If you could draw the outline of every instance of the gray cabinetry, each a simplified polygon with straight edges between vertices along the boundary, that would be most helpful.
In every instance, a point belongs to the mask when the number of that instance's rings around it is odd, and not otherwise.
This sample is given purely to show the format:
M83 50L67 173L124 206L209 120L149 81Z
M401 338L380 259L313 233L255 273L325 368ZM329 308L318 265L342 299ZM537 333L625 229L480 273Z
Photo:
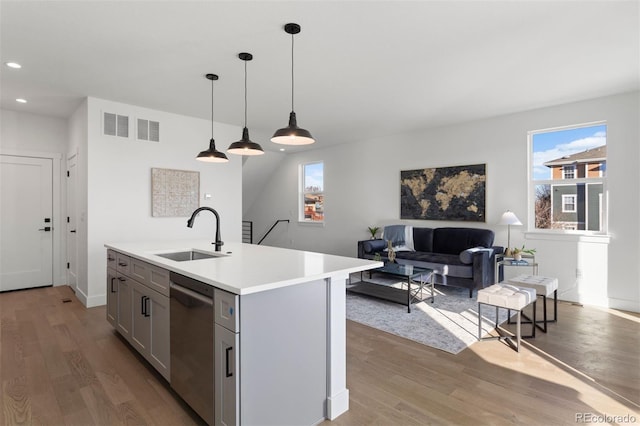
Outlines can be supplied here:
M109 267L107 269L107 320L113 327L117 327L118 305L118 299L117 301L118 291L117 274L115 270ZM115 263L115 257L114 260Z
M127 277L118 273L116 278L117 284L117 322L116 330L128 340L130 340L130 335L132 320L132 291L131 280Z
M170 378L170 349L169 298L160 294L146 286L133 280L133 319L131 335L131 343L169 382Z
M116 329L139 352L168 380L170 380L170 351L169 274L166 270L112 250L107 251L107 319Z
M145 286L133 280L132 293L133 316L131 334L131 343L141 354L146 355L150 339L150 313L149 300Z
M215 324L214 365L214 377L215 425L233 426L238 424L239 414L239 364L239 334L225 328L219 324Z
M239 333L240 329L239 318L239 296L219 289L214 289L214 320L215 324L214 343L214 388L215 424L229 426L239 424L239 417L240 361Z

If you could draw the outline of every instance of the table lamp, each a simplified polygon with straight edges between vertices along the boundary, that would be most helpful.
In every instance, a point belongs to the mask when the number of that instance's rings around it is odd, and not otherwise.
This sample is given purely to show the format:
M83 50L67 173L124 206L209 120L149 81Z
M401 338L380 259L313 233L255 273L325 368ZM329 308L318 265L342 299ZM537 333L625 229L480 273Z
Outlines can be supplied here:
M508 240L507 247L505 250L505 256L511 256L510 237L510 228L512 225L517 226L522 226L521 222L513 212L506 210L503 214L498 224L501 225L508 225Z

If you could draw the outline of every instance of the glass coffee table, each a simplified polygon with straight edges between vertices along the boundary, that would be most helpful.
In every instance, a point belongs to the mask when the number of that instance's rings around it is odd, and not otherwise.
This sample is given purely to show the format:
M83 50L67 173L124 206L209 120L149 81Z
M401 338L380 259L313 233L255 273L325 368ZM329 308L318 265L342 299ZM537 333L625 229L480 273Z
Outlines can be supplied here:
M411 304L415 301L422 301L430 298L432 303L435 297L434 292L434 269L416 267L412 265L403 265L395 263L388 263L383 267L371 270L372 273L377 273L392 277L406 279L406 289L383 284L375 283L362 280L362 273L360 282L346 289L350 292L364 295L402 304L407 306L407 311L411 313ZM430 286L431 295L423 300L422 296L422 291L425 286Z

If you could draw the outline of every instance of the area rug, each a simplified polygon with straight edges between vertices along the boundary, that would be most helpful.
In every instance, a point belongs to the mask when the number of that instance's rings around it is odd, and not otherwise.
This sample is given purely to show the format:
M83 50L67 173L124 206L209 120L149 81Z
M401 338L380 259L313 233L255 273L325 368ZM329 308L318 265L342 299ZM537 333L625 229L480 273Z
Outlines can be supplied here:
M347 319L454 354L458 353L477 341L478 328L477 297L469 298L467 289L435 285L435 301L431 304L430 299L412 304L411 314L407 312L407 306L366 296L358 295L347 292L346 301L346 313ZM482 330L485 335L492 331L495 324L495 308L482 306ZM397 287L406 286L406 282L401 282L374 274L372 279L365 278L365 281ZM499 324L507 320L507 311L500 308ZM353 274L351 285L359 283L360 274ZM430 290L425 290L425 296L430 295Z

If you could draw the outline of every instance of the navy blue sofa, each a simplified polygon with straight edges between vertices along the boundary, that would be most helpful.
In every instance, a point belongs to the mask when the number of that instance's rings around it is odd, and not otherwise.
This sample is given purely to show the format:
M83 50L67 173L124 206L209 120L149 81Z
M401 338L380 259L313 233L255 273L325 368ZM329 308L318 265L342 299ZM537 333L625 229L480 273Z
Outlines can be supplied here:
M435 228L413 227L413 245L416 251L396 251L396 263L407 264L434 269L437 273L435 277L438 284L465 288L469 289L469 296L473 298L473 291L492 285L495 278L495 256L502 253L505 248L493 245L495 233L491 230L486 229L449 227ZM378 253L383 261L388 261L386 249L388 243L382 239L358 241L358 258L374 259Z

